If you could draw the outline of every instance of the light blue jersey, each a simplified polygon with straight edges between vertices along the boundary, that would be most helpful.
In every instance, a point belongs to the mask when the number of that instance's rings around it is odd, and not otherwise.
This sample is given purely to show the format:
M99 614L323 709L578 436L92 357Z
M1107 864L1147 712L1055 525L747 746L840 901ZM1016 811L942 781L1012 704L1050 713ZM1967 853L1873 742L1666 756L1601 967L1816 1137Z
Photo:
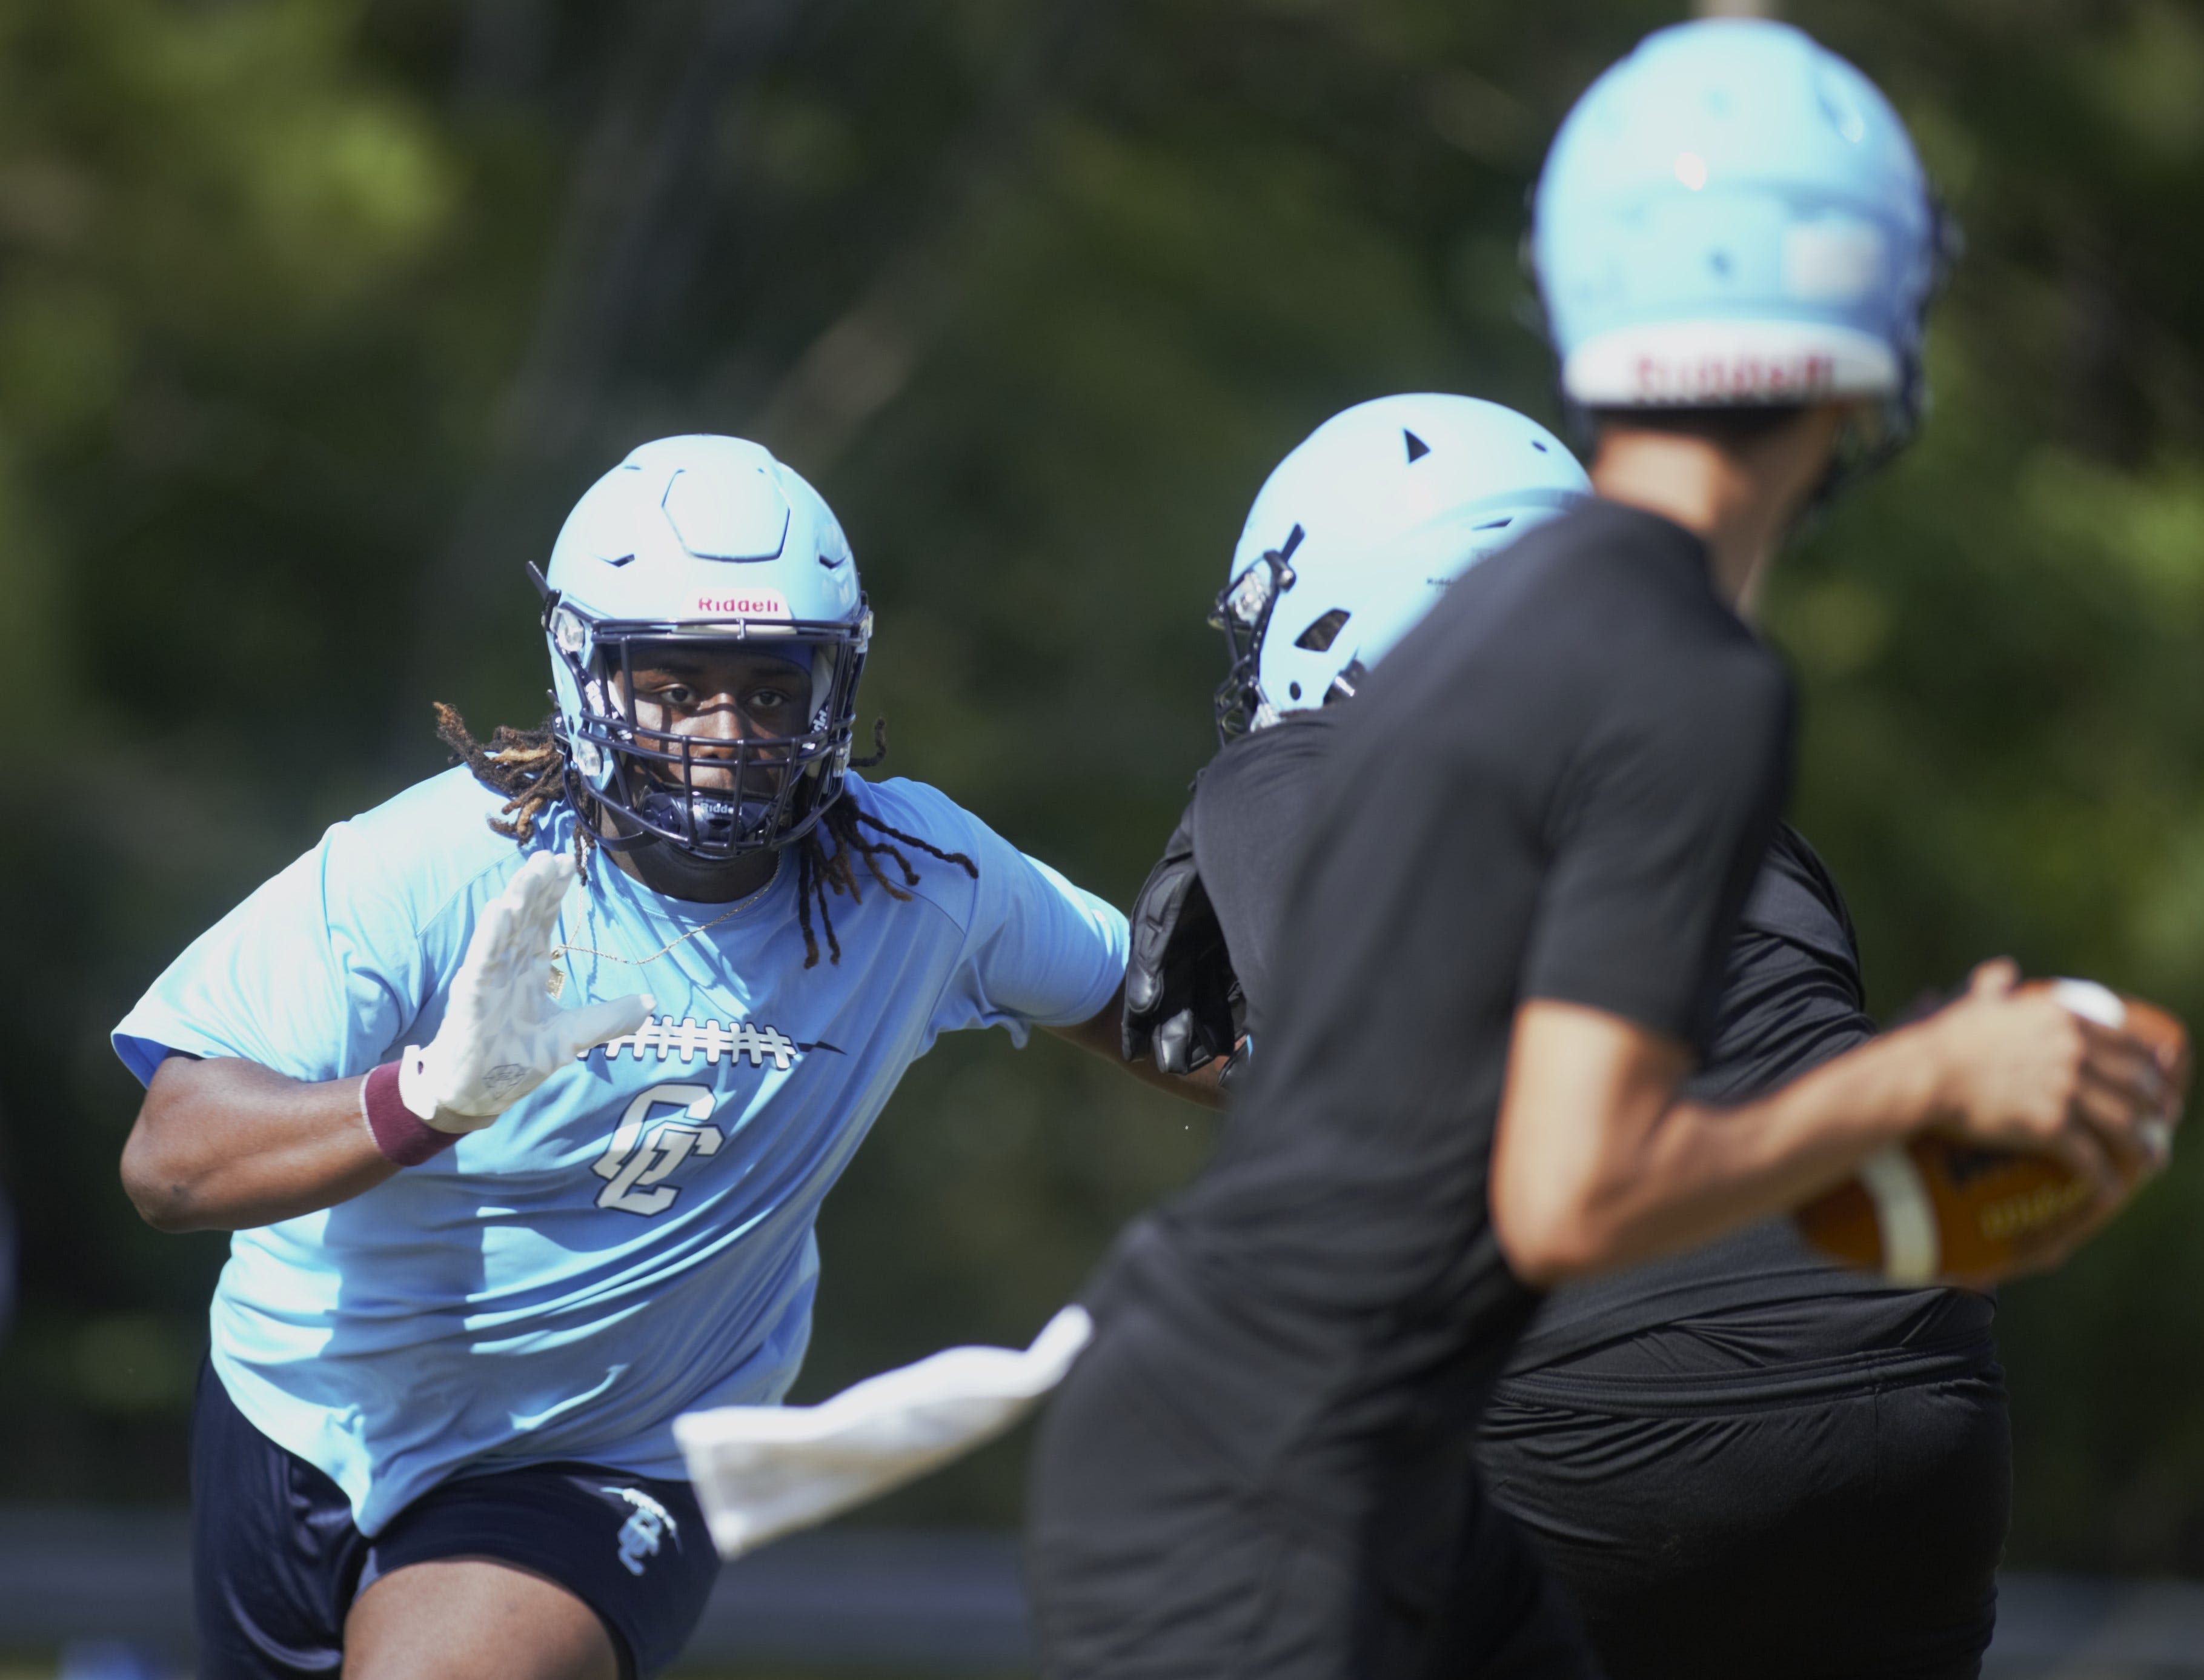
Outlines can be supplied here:
M338 1207L235 1235L211 1312L214 1365L252 1424L336 1481L370 1535L412 1500L457 1472L556 1459L582 1459L658 1477L684 1475L669 1424L690 1408L779 1400L797 1373L808 1339L817 1264L815 1211L910 1063L944 1031L1001 1023L1022 1044L1028 1026L1077 1023L1101 1010L1123 977L1126 926L1117 911L1022 854L936 790L904 779L869 785L852 777L846 796L886 823L974 861L979 875L912 851L919 884L899 902L857 866L862 902L829 896L842 958L805 969L791 856L763 891L734 908L666 899L598 858L561 913L566 1005L650 991L657 1013L633 1038L589 1052L481 1132ZM485 825L501 800L455 769L342 825L191 945L116 1030L116 1050L142 1080L170 1052L249 1059L305 1081L359 1074L434 1037L477 917L526 855ZM538 846L568 845L573 819L562 810L542 827Z

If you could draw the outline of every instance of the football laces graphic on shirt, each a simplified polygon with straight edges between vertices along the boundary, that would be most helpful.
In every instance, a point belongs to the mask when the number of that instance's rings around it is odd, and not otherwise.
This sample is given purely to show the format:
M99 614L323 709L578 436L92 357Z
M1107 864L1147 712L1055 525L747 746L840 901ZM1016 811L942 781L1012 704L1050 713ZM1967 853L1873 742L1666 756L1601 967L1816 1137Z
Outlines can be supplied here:
M706 1159L718 1153L726 1139L720 1128L709 1123L718 1096L712 1087L690 1082L655 1085L630 1101L592 1172L607 1182L595 1197L597 1207L652 1218L675 1204L683 1187L665 1181L691 1158ZM591 1049L605 1053L608 1068L616 1068L624 1054L635 1062L678 1060L717 1065L724 1056L731 1068L743 1064L786 1073L802 1056L815 1049L843 1053L830 1043L797 1041L770 1024L653 1017L633 1032ZM653 1110L668 1108L682 1110L680 1116L651 1122Z
M815 1049L841 1054L840 1048L825 1041L797 1041L775 1026L747 1021L724 1024L717 1020L650 1016L635 1032L594 1046L576 1056L580 1061L600 1050L613 1062L625 1053L640 1062L649 1051L661 1062L677 1056L686 1063L701 1055L708 1063L715 1064L726 1055L732 1063L746 1056L752 1067L763 1067L769 1060L778 1071L788 1072L796 1058Z

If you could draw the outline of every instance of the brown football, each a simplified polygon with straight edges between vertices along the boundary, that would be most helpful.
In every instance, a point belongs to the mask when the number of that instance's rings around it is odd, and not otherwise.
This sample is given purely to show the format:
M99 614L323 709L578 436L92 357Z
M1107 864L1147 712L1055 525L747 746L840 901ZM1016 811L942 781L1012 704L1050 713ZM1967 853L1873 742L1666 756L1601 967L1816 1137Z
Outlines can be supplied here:
M1810 1241L1844 1263L1882 1271L1897 1283L1922 1284L1941 1279L1990 1280L2013 1271L2025 1251L2059 1232L2082 1212L2089 1197L2081 1181L2062 1163L2048 1156L1978 1146L1931 1133L1871 1156L1856 1176L1799 1209L1795 1219ZM2159 1051L2179 1092L2185 1097L2190 1071L2190 1044L2183 1025L2164 1009L2085 980L2031 981L2023 990L2050 989L2074 1014L2127 1032Z

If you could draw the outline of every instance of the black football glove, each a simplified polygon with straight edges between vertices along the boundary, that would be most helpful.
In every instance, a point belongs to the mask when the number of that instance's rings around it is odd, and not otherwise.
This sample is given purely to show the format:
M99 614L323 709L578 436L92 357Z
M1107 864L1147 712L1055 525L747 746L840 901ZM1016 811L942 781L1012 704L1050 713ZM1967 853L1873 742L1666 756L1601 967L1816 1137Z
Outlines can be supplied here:
M1129 1061L1148 1054L1163 1073L1182 1076L1233 1050L1237 1037L1235 1012L1240 991L1222 931L1195 867L1189 813L1182 817L1141 891L1129 919L1129 949L1122 1026L1123 1055Z

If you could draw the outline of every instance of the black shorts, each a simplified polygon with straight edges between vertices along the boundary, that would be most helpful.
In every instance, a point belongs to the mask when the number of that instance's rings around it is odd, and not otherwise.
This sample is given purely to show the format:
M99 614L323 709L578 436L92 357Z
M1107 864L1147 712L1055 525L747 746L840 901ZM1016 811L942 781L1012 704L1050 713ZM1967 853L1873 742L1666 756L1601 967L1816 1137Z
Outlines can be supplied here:
M1478 1455L1493 1498L1512 1511L1581 1614L1614 1680L1974 1680L1994 1626L1994 1575L2008 1517L2010 1440L2000 1372L1986 1348L1976 1356L1919 1362L1914 1370L1856 1371L1745 1399L1743 1386L1774 1389L1768 1372L1745 1385L1660 1383L1611 1386L1534 1375L1505 1381L1486 1411Z
M1179 1402L1202 1407L1186 1383L1159 1374L1137 1311L1111 1316L1075 1365L1044 1419L1034 1462L1028 1559L1045 1675L1058 1680L1597 1680L1584 1636L1506 1514L1480 1497L1466 1436L1453 1450L1406 1463L1374 1459L1341 1473L1296 1463L1278 1481L1257 1487L1189 1422ZM1344 1496L1374 1511L1372 1519L1348 1533L1310 1513L1342 1507L1342 1488L1326 1484L1344 1472L1361 1483Z
M202 1370L194 1411L192 1466L194 1597L201 1680L302 1680L340 1672L345 1620L355 1597L378 1578L407 1565L462 1556L495 1558L555 1582L589 1606L606 1625L625 1680L657 1675L673 1661L695 1630L720 1565L690 1485L578 1463L545 1464L448 1481L412 1502L372 1540L356 1529L346 1496L327 1475L264 1436L240 1413L210 1367Z

